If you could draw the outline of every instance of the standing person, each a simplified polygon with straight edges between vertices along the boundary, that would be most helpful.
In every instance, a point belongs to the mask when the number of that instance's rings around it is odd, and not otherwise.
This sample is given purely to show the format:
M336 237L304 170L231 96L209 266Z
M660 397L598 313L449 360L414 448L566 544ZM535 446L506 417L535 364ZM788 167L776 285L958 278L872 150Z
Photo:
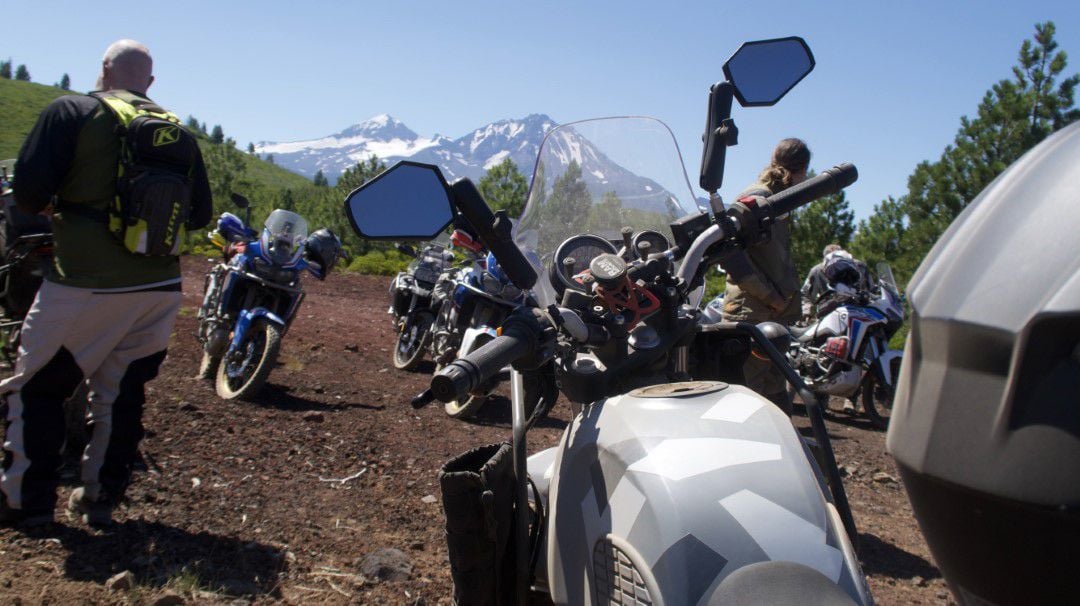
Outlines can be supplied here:
M802 299L802 314L804 319L816 317L814 307L817 301L827 288L827 281L823 273L825 262L831 253L843 250L838 243L830 243L823 249L823 261L817 264L810 269L800 291Z
M25 212L53 214L54 263L26 317L14 375L0 384L0 394L6 414L3 473L0 477L0 523L30 525L52 522L56 499L57 473L64 434L63 402L85 380L90 388L90 440L83 455L81 474L83 486L72 491L67 513L92 525L110 524L112 509L125 492L143 429L141 421L146 383L158 375L181 300L181 277L178 253L185 229L197 229L209 223L212 208L206 169L194 138L180 127L178 119L149 100L145 93L154 80L150 52L140 43L122 39L105 50L97 93L60 97L44 110L20 150L14 191L17 203Z
M869 277L869 272L864 262L855 259L852 255L837 244L830 244L824 249L822 262L811 268L801 289L801 295L803 299L803 317L815 320L822 318L841 304L845 298L860 293L869 293L872 288Z
M791 251L790 219L784 215L773 224L770 238L730 257L723 265L728 274L723 315L725 321L745 321L757 323L771 321L786 325L796 322L801 315L800 284ZM768 196L805 181L811 154L806 142L796 138L788 138L779 142L773 152L771 162L760 174L757 182L737 197ZM789 414L792 407L782 373L768 360L751 354L743 368L747 386L768 398Z

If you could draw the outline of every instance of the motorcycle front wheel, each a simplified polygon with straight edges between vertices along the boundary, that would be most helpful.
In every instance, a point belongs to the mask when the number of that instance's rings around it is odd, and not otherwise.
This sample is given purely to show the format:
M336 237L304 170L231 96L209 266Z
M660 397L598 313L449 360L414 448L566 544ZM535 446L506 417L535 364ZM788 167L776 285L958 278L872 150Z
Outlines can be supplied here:
M217 394L224 399L239 399L251 402L265 383L276 361L281 341L281 327L261 318L253 322L245 339L236 352L224 356L218 367L216 383Z
M395 368L403 370L412 370L422 361L425 347L430 337L431 329L435 319L433 314L427 310L419 310L407 315L400 326L393 356L393 361Z
M212 356L204 350L202 357L197 377L204 380L211 380L215 379L221 360L221 356Z
M895 390L894 386L886 385L882 383L874 372L868 372L865 377L861 396L863 407L868 418L875 427L882 430L887 429L891 415ZM893 363L892 376L895 378L899 369L899 358Z

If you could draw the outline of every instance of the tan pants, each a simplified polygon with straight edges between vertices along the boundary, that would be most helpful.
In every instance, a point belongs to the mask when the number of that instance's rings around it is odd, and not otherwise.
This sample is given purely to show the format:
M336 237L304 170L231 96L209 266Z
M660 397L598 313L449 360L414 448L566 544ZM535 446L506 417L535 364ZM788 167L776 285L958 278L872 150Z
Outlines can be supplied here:
M3 445L5 453L0 489L9 508L50 512L55 503L56 473L64 437L63 401L85 380L89 387L91 437L83 456L81 476L89 499L118 500L129 482L131 466L143 433L141 421L145 383L154 378L164 357L181 299L179 291L153 291L105 293L44 282L24 322L15 374L0 384L0 394L5 400L7 425Z

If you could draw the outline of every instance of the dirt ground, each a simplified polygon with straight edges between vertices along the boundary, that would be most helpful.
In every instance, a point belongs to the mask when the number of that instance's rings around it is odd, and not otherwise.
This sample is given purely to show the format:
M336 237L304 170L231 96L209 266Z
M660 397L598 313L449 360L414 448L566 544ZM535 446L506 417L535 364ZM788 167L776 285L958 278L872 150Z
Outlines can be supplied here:
M57 523L35 531L0 528L0 603L270 603L449 604L451 592L436 471L445 460L472 447L509 438L509 408L506 400L494 400L470 423L449 419L436 404L414 411L408 400L426 386L427 374L396 371L390 363L392 334L387 313L387 277L335 274L324 283L306 280L308 296L284 342L281 358L258 404L218 400L210 384L194 379L201 351L193 335L207 259L185 258L185 300L167 361L149 389L142 452L145 461L129 492L129 501L116 511L117 527L105 533L66 520L58 509ZM878 604L935 604L952 600L920 534L891 459L884 452L884 435L860 420L836 415L829 425L860 534L861 558ZM568 406L562 401L544 426L530 434L532 450L554 444L567 420ZM398 573L385 581L364 565L386 548L399 550Z

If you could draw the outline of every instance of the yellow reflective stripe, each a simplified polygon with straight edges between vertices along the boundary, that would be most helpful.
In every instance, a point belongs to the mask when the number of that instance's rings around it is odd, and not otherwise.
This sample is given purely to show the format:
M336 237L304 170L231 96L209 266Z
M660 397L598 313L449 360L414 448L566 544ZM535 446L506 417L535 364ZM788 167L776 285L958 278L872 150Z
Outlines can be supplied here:
M104 97L103 100L115 114L123 126L127 127L134 118L140 115L145 115L175 123L180 125L180 119L174 114L170 112L155 112L137 108L132 104L118 97Z
M131 104L117 97L105 97L103 101L114 113L123 126L127 127L133 119L139 115L139 111Z

